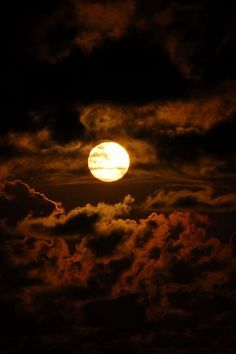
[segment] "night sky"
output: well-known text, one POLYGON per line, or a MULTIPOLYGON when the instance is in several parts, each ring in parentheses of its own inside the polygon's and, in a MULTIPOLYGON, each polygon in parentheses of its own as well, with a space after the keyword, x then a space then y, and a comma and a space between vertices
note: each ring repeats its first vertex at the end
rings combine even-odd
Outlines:
POLYGON ((2 55, 4 61, 1 79, 3 90, 0 136, 0 311, 1 318, 0 354, 212 354, 235 354, 236 342, 236 164, 235 128, 236 124, 236 8, 235 1, 179 0, 36 0, 7 2, 1 10, 4 21, 2 55), (121 144, 129 154, 131 163, 127 174, 119 181, 107 183, 94 178, 88 168, 88 155, 94 146, 108 140, 121 144))

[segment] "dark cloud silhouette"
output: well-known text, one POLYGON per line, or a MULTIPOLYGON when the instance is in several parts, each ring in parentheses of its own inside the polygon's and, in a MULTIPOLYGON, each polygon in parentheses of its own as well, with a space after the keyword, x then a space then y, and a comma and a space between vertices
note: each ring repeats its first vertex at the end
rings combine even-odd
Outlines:
POLYGON ((62 211, 61 204, 53 201, 49 199, 42 194, 29 187, 27 184, 19 180, 14 181, 7 181, 0 185, 0 211, 1 219, 5 220, 7 224, 15 226, 18 222, 28 216, 37 217, 43 217, 51 215, 54 212, 58 212, 62 211), (21 201, 24 200, 24 203, 21 201))

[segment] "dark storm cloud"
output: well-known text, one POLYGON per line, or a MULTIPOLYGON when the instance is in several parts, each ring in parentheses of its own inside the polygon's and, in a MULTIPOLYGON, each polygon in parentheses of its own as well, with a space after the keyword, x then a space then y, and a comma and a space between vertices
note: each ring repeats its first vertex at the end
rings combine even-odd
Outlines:
MULTIPOLYGON (((168 328, 168 339, 172 341, 176 333, 185 342, 186 338, 180 332, 188 329, 191 333, 192 340, 202 336, 194 330, 193 322, 197 323, 199 332, 209 325, 214 329, 227 324, 231 313, 235 311, 233 300, 233 281, 236 267, 234 237, 221 241, 217 234, 211 235, 211 221, 206 216, 196 213, 174 211, 164 214, 153 213, 136 221, 130 217, 132 198, 128 197, 121 203, 113 204, 100 203, 96 206, 90 205, 73 210, 68 213, 48 214, 46 205, 45 213, 29 217, 21 221, 15 229, 2 228, 1 233, 5 235, 1 248, 3 252, 1 282, 8 294, 8 298, 2 295, 2 302, 8 305, 14 302, 17 319, 26 311, 30 323, 38 318, 31 331, 42 330, 44 325, 57 322, 56 331, 64 330, 67 326, 72 330, 82 335, 84 326, 89 326, 91 336, 94 327, 120 329, 126 328, 130 332, 125 339, 130 341, 131 349, 138 340, 144 345, 142 338, 147 325, 149 329, 150 343, 154 344, 160 340, 167 341, 166 334, 162 333, 164 328, 168 328), (40 231, 33 230, 32 225, 45 225, 40 231), (17 281, 18 288, 17 295, 14 290, 17 281), (79 215, 76 224, 70 224, 79 215), (137 339, 132 336, 140 331, 137 339), (91 215, 100 215, 92 220, 91 215), (88 227, 84 231, 84 222, 88 227), (70 238, 72 232, 75 238, 70 238), (76 314, 76 324, 73 319, 76 314)), ((233 341, 229 333, 223 337, 233 341)), ((212 338, 208 337, 209 344, 213 345, 212 338)), ((217 204, 217 198, 212 202, 217 204)))

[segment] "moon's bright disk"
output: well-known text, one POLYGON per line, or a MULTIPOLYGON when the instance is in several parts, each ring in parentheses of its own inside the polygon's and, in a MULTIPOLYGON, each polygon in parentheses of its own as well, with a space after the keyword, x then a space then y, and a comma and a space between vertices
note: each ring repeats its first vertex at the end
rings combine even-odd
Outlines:
POLYGON ((117 143, 113 142, 103 142, 93 148, 89 154, 88 163, 89 168, 93 176, 102 181, 106 182, 110 182, 118 180, 124 176, 128 170, 130 162, 129 156, 126 150, 122 146, 117 143))

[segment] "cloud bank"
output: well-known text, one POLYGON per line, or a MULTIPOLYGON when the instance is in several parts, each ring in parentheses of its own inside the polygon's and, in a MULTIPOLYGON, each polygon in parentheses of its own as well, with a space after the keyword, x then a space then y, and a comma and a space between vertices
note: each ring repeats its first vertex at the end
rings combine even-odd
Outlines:
MULTIPOLYGON (((207 327, 216 330, 224 327, 229 328, 235 308, 233 300, 234 294, 234 280, 236 267, 235 237, 223 238, 211 231, 211 220, 205 215, 196 212, 182 211, 172 211, 165 213, 158 213, 154 211, 142 218, 130 218, 134 199, 128 195, 122 202, 115 204, 100 203, 96 205, 90 204, 65 212, 60 203, 52 201, 20 181, 7 182, 2 188, 1 199, 2 206, 19 216, 14 224, 6 223, 8 215, 2 215, 1 222, 2 246, 2 270, 1 283, 5 290, 1 296, 2 302, 8 307, 14 304, 16 321, 21 321, 21 315, 27 316, 29 323, 34 323, 33 331, 42 331, 43 326, 57 319, 58 325, 82 336, 84 327, 89 326, 92 335, 94 329, 97 334, 104 328, 130 328, 124 338, 134 351, 138 343, 146 348, 160 341, 173 340, 177 334, 184 344, 191 343, 197 338, 202 341, 201 332, 207 327), (15 204, 20 192, 23 205, 28 205, 28 210, 23 210, 21 204, 15 204), (149 340, 147 341, 145 326, 149 328, 149 340), (168 334, 163 330, 168 327, 168 334), (18 292, 14 291, 17 284, 18 292), (136 330, 141 326, 140 333, 136 330)), ((198 192, 191 194, 199 199, 211 196, 210 191, 203 193, 198 192)), ((224 333, 219 339, 219 344, 225 338, 232 342, 230 335, 224 333)), ((213 198, 210 204, 219 204, 222 199, 213 198)), ((209 335, 208 344, 214 347, 214 340, 209 335)), ((165 195, 160 193, 155 198, 165 200, 165 195)), ((166 200, 176 200, 170 192, 166 200)), ((182 198, 182 193, 177 194, 177 199, 182 198)), ((111 337, 109 345, 115 340, 111 337)))

